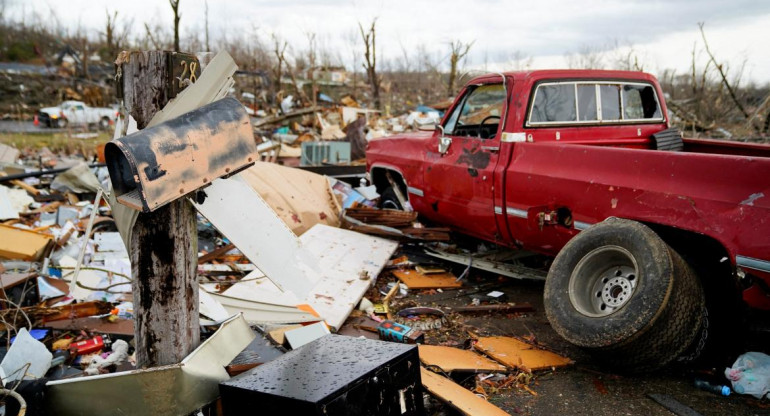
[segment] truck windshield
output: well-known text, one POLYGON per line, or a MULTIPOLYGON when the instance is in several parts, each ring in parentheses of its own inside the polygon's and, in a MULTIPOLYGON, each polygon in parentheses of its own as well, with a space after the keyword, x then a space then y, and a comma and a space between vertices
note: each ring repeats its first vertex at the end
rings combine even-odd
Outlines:
POLYGON ((484 138, 491 138, 495 136, 502 116, 505 97, 505 90, 502 84, 488 84, 476 87, 466 93, 449 117, 444 129, 446 134, 451 135, 484 138))

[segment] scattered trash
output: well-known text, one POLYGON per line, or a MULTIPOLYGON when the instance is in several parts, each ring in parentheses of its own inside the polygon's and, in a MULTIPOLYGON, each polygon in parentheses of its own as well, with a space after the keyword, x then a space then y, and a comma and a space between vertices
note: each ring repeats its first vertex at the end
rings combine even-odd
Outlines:
POLYGON ((725 376, 731 381, 733 390, 739 394, 748 394, 760 399, 766 396, 770 393, 770 357, 766 354, 758 352, 750 352, 740 355, 731 368, 725 369, 725 376))
POLYGON ((456 276, 450 272, 425 274, 415 270, 395 270, 391 273, 395 276, 411 289, 433 289, 440 288, 444 289, 449 288, 458 288, 462 287, 462 282, 458 281, 456 276))
POLYGON ((413 329, 408 326, 393 321, 387 320, 380 323, 377 328, 381 340, 412 344, 420 344, 424 342, 425 336, 423 332, 419 330, 413 329))

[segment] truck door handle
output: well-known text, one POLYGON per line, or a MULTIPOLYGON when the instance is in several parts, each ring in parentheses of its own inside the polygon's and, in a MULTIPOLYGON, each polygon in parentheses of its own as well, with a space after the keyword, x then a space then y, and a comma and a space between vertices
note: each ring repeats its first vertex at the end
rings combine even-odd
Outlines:
POLYGON ((484 150, 489 151, 493 153, 497 153, 499 150, 500 149, 499 146, 481 146, 481 149, 484 150))

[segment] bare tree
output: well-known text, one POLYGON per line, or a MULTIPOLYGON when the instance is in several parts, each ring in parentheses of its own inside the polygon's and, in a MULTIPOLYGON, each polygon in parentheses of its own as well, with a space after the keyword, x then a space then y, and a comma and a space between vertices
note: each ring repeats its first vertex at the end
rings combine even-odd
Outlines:
POLYGON ((717 62, 713 54, 710 50, 703 27, 705 23, 700 21, 698 24, 704 44, 705 50, 709 56, 710 60, 716 68, 721 78, 722 82, 727 89, 731 98, 744 117, 744 118, 748 119, 750 116, 736 96, 736 94, 733 88, 727 78, 726 71, 724 64, 718 63, 717 62))
POLYGON ((567 61, 567 66, 571 69, 604 69, 604 52, 601 48, 585 45, 580 48, 579 51, 567 55, 566 59, 567 61))
POLYGON ((174 52, 180 52, 179 41, 179 25, 181 16, 179 13, 179 4, 180 0, 169 0, 170 5, 174 14, 174 52))
POLYGON ((467 55, 474 42, 464 43, 459 40, 450 42, 450 46, 451 50, 450 55, 450 64, 447 87, 447 96, 453 96, 455 92, 455 84, 457 77, 458 65, 467 55))
POLYGON ((150 27, 146 21, 144 25, 145 27, 147 37, 150 41, 152 43, 154 51, 155 50, 161 50, 163 49, 153 35, 150 27))
POLYGON ((205 4, 205 42, 206 52, 210 52, 209 31, 209 12, 208 1, 206 0, 204 4, 205 4))
POLYGON ((364 54, 365 61, 363 65, 367 75, 368 81, 372 89, 372 96, 375 108, 380 109, 381 107, 380 96, 380 90, 382 79, 377 75, 376 64, 376 18, 373 19, 370 28, 366 32, 359 21, 359 27, 365 49, 364 54))
POLYGON ((317 83, 315 78, 315 74, 317 63, 317 49, 316 34, 312 32, 307 32, 306 35, 308 41, 308 45, 307 56, 309 69, 308 70, 308 74, 311 80, 312 103, 314 107, 317 103, 317 97, 318 93, 317 88, 317 83))

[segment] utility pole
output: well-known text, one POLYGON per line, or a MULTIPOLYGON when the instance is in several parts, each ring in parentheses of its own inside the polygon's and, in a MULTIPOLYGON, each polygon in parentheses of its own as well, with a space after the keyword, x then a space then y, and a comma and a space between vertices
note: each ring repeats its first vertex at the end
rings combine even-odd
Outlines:
MULTIPOLYGON (((197 271, 197 234, 195 209, 185 197, 149 213, 140 213, 133 229, 129 247, 133 281, 132 286, 135 317, 135 338, 138 367, 151 367, 178 363, 198 346, 200 341, 197 271)), ((199 66, 195 56, 164 51, 134 51, 127 54, 118 68, 118 96, 122 98, 126 112, 136 120, 139 129, 145 128, 157 112, 186 85, 176 77, 184 78, 184 73, 178 73, 191 65, 199 66)))

